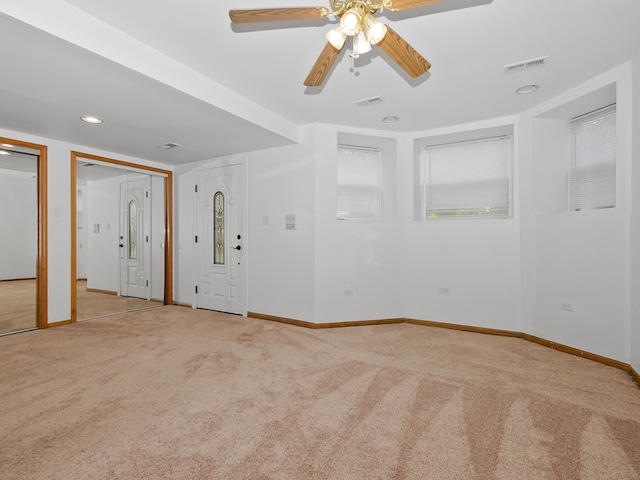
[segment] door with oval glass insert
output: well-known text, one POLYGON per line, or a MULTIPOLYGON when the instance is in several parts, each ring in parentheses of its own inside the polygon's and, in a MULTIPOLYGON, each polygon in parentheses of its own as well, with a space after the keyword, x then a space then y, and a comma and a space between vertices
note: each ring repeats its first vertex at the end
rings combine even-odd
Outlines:
POLYGON ((245 302, 244 233, 243 229, 244 209, 244 192, 241 173, 242 165, 232 165, 200 170, 198 174, 197 197, 196 248, 198 279, 196 298, 197 307, 237 314, 244 314, 245 302))
POLYGON ((120 231, 119 242, 121 269, 121 295, 150 300, 151 252, 149 245, 150 237, 150 193, 151 187, 149 175, 130 175, 126 182, 121 183, 120 202, 120 231))

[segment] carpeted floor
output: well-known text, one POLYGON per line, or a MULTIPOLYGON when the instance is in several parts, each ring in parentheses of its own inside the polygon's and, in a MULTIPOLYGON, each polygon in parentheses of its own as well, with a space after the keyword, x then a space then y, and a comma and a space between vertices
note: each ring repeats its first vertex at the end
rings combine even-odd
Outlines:
POLYGON ((0 479, 24 479, 332 479, 339 480, 388 479, 613 479, 640 479, 640 392, 627 373, 516 338, 497 337, 404 324, 317 330, 179 307, 165 307, 0 338, 0 479))
MULTIPOLYGON (((36 328, 37 324, 36 317, 36 279, 0 281, 0 335, 13 332, 36 328)), ((122 296, 87 290, 87 280, 78 280, 76 284, 76 295, 77 321, 143 309, 162 306, 162 301, 141 299, 133 297, 122 296)))
POLYGON ((0 334, 36 328, 36 283, 35 279, 28 279, 26 280, 12 280, 0 282, 0 334))

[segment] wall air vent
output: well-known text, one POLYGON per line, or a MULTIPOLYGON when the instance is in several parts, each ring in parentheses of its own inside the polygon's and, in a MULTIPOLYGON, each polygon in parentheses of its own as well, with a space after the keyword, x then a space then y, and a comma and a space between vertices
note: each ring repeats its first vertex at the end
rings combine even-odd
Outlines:
POLYGON ((529 60, 508 65, 503 67, 505 75, 510 74, 517 73, 532 69, 539 68, 546 66, 548 61, 549 56, 545 56, 529 60))
POLYGON ((358 107, 358 108, 371 106, 385 103, 385 101, 379 96, 375 96, 377 97, 373 97, 356 101, 352 102, 354 106, 358 107))
POLYGON ((161 145, 158 145, 158 148, 169 150, 178 147, 182 146, 181 145, 173 142, 169 142, 161 145))

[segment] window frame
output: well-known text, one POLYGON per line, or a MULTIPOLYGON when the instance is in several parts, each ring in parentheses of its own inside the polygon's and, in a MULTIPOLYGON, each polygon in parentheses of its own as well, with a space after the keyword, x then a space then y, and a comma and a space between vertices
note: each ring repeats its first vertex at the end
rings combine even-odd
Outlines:
POLYGON ((567 202, 567 211, 574 212, 615 208, 617 203, 617 121, 618 115, 616 102, 569 119, 569 139, 570 145, 567 202), (588 166, 576 167, 577 155, 580 150, 577 146, 578 139, 575 131, 580 127, 577 125, 602 118, 613 113, 613 138, 607 139, 613 145, 613 161, 598 162, 588 166), (594 189, 596 181, 611 181, 607 195, 612 195, 613 204, 609 202, 596 205, 588 205, 595 200, 591 196, 586 196, 582 193, 589 188, 594 189), (608 173, 591 175, 588 171, 598 168, 613 170, 613 174, 609 173, 609 179, 605 178, 608 173))
POLYGON ((514 164, 513 133, 505 133, 498 134, 441 143, 423 144, 417 154, 418 164, 418 183, 420 190, 420 220, 424 221, 459 220, 465 219, 469 220, 484 219, 509 219, 513 217, 514 164), (505 145, 506 176, 494 179, 485 179, 486 182, 494 181, 499 182, 506 181, 507 185, 506 189, 507 201, 505 205, 486 206, 478 205, 470 205, 434 211, 430 215, 429 211, 427 190, 429 184, 426 180, 425 169, 430 167, 430 160, 426 159, 425 152, 438 148, 457 147, 499 141, 509 142, 505 145))
POLYGON ((382 165, 383 149, 379 147, 375 147, 358 145, 350 145, 338 142, 336 152, 337 167, 336 176, 336 219, 340 221, 359 221, 382 222, 383 218, 383 170, 382 165), (375 152, 377 155, 377 185, 370 187, 366 185, 350 184, 341 183, 340 174, 340 150, 351 150, 363 152, 370 154, 375 152), (370 219, 363 216, 360 217, 355 214, 341 216, 341 209, 340 211, 341 199, 340 191, 343 184, 348 186, 342 188, 359 188, 363 190, 367 190, 375 191, 377 195, 371 195, 360 199, 368 200, 375 197, 377 204, 377 211, 370 219))

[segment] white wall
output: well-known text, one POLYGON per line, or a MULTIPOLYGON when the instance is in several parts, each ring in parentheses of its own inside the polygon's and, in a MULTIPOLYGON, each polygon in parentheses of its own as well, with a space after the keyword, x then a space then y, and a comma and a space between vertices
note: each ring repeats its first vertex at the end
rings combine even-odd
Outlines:
POLYGON ((36 278, 37 243, 37 225, 38 221, 37 204, 37 178, 31 178, 34 174, 0 169, 0 223, 2 230, 0 237, 0 280, 36 278))
MULTIPOLYGON (((335 147, 346 130, 336 126, 320 125, 308 127, 302 145, 251 154, 249 163, 251 254, 249 310, 319 323, 382 318, 405 317, 525 332, 625 362, 630 361, 631 301, 631 134, 632 117, 630 64, 625 64, 517 117, 490 120, 404 136, 378 132, 354 131, 345 133, 366 143, 367 138, 386 137, 397 145, 395 215, 382 222, 339 222, 335 220, 336 176, 335 147), (514 218, 504 220, 494 219, 425 222, 413 220, 413 140, 422 138, 463 136, 469 131, 496 129, 510 124, 514 132, 514 218), (616 209, 568 213, 568 111, 595 102, 614 91, 618 105, 618 177, 616 209), (283 214, 299 212, 301 229, 315 229, 313 239, 284 231, 283 214), (574 311, 561 310, 560 302, 571 302, 574 311), (344 290, 353 290, 353 296, 344 297, 344 290), (262 218, 269 217, 270 225, 262 225, 262 218), (440 294, 441 287, 449 290, 449 295, 440 294), (289 263, 290 254, 298 261, 289 263)), ((633 331, 637 342, 638 326, 634 320, 633 331)))
POLYGON ((120 184, 126 181, 127 177, 125 173, 119 177, 87 182, 87 222, 88 226, 87 239, 87 284, 88 288, 120 293, 119 221, 120 193, 120 184))
POLYGON ((174 173, 174 208, 175 214, 174 221, 175 257, 174 270, 174 288, 175 296, 174 301, 179 304, 192 305, 194 301, 194 287, 196 283, 194 259, 195 206, 194 187, 197 182, 193 164, 185 167, 178 167, 174 173))
POLYGON ((631 305, 631 320, 630 335, 631 363, 636 372, 640 373, 640 53, 633 62, 632 77, 632 101, 631 105, 633 118, 632 131, 632 187, 632 204, 630 249, 631 257, 630 265, 631 275, 630 291, 631 305))
POLYGON ((88 201, 87 182, 83 180, 77 179, 76 184, 76 209, 77 213, 76 224, 76 279, 87 279, 88 245, 88 233, 87 213, 88 201))
POLYGON ((327 125, 315 125, 315 132, 315 273, 316 323, 324 323, 395 318, 402 317, 402 295, 404 280, 402 272, 403 250, 401 245, 402 227, 398 210, 398 140, 386 132, 363 131, 327 125), (337 144, 381 148, 382 208, 381 221, 337 220, 337 144), (345 295, 345 290, 350 290, 353 295, 345 295))
POLYGON ((625 362, 630 361, 630 232, 631 112, 629 107, 631 98, 630 64, 617 68, 523 114, 521 136, 530 139, 520 144, 523 178, 521 217, 523 285, 523 303, 526 307, 525 331, 537 336, 625 362), (568 194, 568 123, 571 117, 597 107, 599 102, 607 102, 612 91, 617 97, 618 136, 617 151, 617 196, 615 208, 592 211, 568 212, 567 202, 568 194), (561 302, 572 304, 572 311, 561 310, 561 302))
POLYGON ((152 299, 160 300, 164 300, 164 277, 165 255, 165 210, 164 187, 164 177, 156 176, 151 175, 151 206, 152 210, 151 215, 151 252, 152 264, 151 295, 152 299))
MULTIPOLYGON (((404 242, 405 248, 405 261, 404 270, 405 282, 404 311, 407 318, 508 330, 520 331, 520 265, 519 220, 517 194, 519 190, 518 155, 514 151, 514 216, 508 219, 446 219, 427 221, 414 219, 416 208, 407 220, 404 242), (440 293, 442 288, 448 290, 448 294, 440 293)), ((517 118, 496 119, 415 134, 412 144, 411 167, 407 169, 404 185, 405 201, 413 205, 418 197, 414 194, 415 178, 420 147, 427 139, 436 138, 442 143, 461 140, 482 135, 491 136, 505 132, 513 132, 517 118)))
POLYGON ((308 128, 303 132, 301 144, 251 153, 248 160, 249 204, 248 212, 249 244, 249 296, 248 309, 253 312, 312 322, 316 321, 315 310, 316 301, 315 292, 315 234, 316 230, 314 173, 315 167, 313 132, 308 128), (297 230, 285 230, 285 217, 289 213, 297 216, 297 230))

